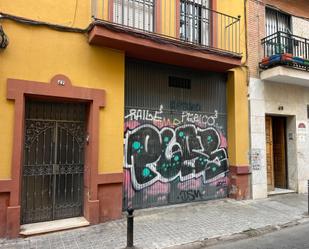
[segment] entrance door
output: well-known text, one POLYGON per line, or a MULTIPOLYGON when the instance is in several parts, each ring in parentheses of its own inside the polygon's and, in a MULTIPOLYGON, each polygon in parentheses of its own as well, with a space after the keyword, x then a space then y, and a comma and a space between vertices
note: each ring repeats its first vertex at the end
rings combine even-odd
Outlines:
POLYGON ((83 185, 84 163, 84 147, 86 106, 83 104, 61 103, 54 103, 31 101, 26 102, 25 122, 24 155, 22 195, 22 208, 21 223, 24 224, 73 217, 82 215, 83 209, 83 185))
POLYGON ((273 144, 272 125, 272 118, 270 117, 266 117, 265 123, 266 131, 266 150, 267 170, 267 181, 268 191, 273 191, 274 189, 274 176, 273 157, 273 144))
POLYGON ((287 183, 286 176, 287 178, 286 161, 286 148, 285 143, 286 139, 285 132, 285 118, 279 117, 273 117, 273 150, 274 170, 275 174, 274 175, 275 187, 278 188, 287 188, 287 183))
POLYGON ((267 175, 268 191, 273 191, 275 187, 278 188, 287 188, 287 178, 286 155, 286 141, 285 122, 285 118, 281 117, 266 117, 266 147, 267 169, 267 175))

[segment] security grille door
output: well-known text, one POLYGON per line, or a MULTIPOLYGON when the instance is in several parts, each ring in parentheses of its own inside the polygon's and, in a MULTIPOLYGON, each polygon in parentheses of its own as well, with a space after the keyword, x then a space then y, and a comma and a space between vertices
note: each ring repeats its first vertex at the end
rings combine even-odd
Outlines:
POLYGON ((22 196, 22 213, 21 222, 22 224, 74 217, 82 215, 83 207, 83 183, 84 161, 85 116, 86 105, 82 104, 62 103, 34 102, 30 101, 26 103, 25 124, 24 153, 22 196))
POLYGON ((226 198, 228 191, 228 166, 227 143, 226 74, 196 71, 174 66, 136 60, 127 58, 126 63, 125 87, 124 162, 124 182, 123 209, 132 208, 137 209, 172 204, 222 198, 226 198))

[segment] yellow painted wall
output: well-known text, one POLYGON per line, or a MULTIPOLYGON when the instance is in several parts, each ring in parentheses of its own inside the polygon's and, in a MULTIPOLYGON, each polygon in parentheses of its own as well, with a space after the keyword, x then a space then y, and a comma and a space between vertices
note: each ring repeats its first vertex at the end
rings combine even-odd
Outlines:
POLYGON ((240 23, 240 47, 242 55, 242 66, 234 69, 230 70, 227 85, 228 119, 228 141, 229 159, 230 165, 244 166, 248 166, 249 140, 249 126, 248 103, 247 70, 246 63, 246 45, 245 8, 245 0, 217 0, 217 11, 236 17, 240 15, 241 16, 240 23))
MULTIPOLYGON (((242 61, 244 64, 246 57, 246 41, 245 12, 245 1, 243 0, 217 0, 217 11, 231 16, 236 17, 240 16, 240 50, 242 54, 242 61)), ((220 19, 218 16, 218 29, 220 26, 220 19)), ((218 35, 219 43, 220 45, 220 31, 218 35)))
MULTIPOLYGON (((0 52, 0 136, 5 143, 0 144, 0 179, 10 179, 12 147, 14 103, 6 100, 6 78, 13 78, 47 82, 56 74, 62 73, 68 76, 75 85, 94 88, 105 89, 107 94, 107 106, 101 111, 100 120, 99 172, 122 172, 123 154, 123 123, 124 101, 124 53, 100 47, 89 46, 86 35, 54 31, 43 27, 34 27, 14 23, 10 21, 0 21, 10 40, 10 44, 4 51, 0 52)), ((0 10, 3 12, 38 20, 69 26, 83 28, 87 27, 91 21, 92 8, 90 0, 75 1, 71 0, 66 1, 58 0, 51 1, 47 0, 38 1, 32 0, 0 0, 0 10)), ((244 69, 239 68, 232 71, 234 76, 228 81, 228 102, 234 104, 229 106, 229 112, 228 128, 230 164, 235 165, 246 165, 248 148, 248 118, 246 73, 244 69)), ((241 15, 241 46, 244 59, 245 55, 244 8, 243 1, 235 0, 217 0, 217 10, 234 16, 241 15)), ((167 35, 175 36, 175 1, 162 0, 162 32, 167 35)), ((107 10, 103 11, 103 2, 106 6, 107 1, 98 0, 96 9, 99 17, 107 16, 107 10)))
POLYGON ((46 0, 42 0, 38 1, 32 0, 16 0, 12 1, 8 0, 0 0, 0 8, 1 12, 9 13, 15 15, 33 19, 38 20, 69 26, 80 27, 84 27, 88 25, 91 21, 91 0, 82 0, 78 1, 74 0, 52 0, 54 1, 46 0))
POLYGON ((177 36, 176 35, 176 24, 175 19, 176 21, 175 14, 176 14, 175 11, 176 5, 175 1, 167 0, 161 0, 161 9, 162 23, 161 21, 162 26, 161 28, 162 34, 173 37, 177 36))
MULTIPOLYGON (((89 46, 86 35, 80 34, 54 31, 43 27, 36 27, 18 24, 4 19, 1 23, 10 41, 9 46, 0 53, 0 134, 2 142, 0 146, 0 179, 8 179, 11 175, 11 166, 14 108, 14 102, 6 100, 6 78, 13 78, 45 82, 49 82, 52 77, 57 74, 64 74, 69 77, 75 86, 105 89, 107 98, 106 107, 101 110, 100 117, 99 171, 100 172, 121 172, 123 160, 123 132, 124 100, 124 53, 100 47, 89 46)), ((34 0, 22 1, 0 0, 0 10, 3 12, 38 20, 46 21, 65 25, 85 28, 90 22, 90 1, 77 1, 76 16, 74 21, 76 1, 47 0, 38 2, 34 0)))
POLYGON ((244 67, 238 67, 230 71, 228 76, 227 89, 228 128, 228 145, 229 161, 230 165, 239 166, 248 166, 249 139, 248 102, 247 93, 248 95, 247 82, 247 69, 244 67))

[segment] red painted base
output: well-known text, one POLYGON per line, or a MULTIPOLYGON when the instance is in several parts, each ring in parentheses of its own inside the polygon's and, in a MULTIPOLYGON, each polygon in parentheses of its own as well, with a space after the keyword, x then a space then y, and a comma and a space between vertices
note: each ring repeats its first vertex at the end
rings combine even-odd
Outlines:
MULTIPOLYGON (((85 196, 84 201, 84 217, 92 224, 96 224, 110 220, 113 220, 121 218, 122 212, 122 189, 123 173, 114 173, 110 174, 97 175, 95 180, 99 183, 97 186, 97 193, 98 200, 89 200, 87 195, 85 196)), ((0 188, 0 238, 15 238, 19 236, 20 228, 20 222, 21 206, 10 206, 10 192, 1 192, 0 188)))
POLYGON ((251 172, 249 166, 231 166, 229 167, 230 171, 229 175, 230 183, 229 197, 238 200, 248 199, 251 198, 251 172))

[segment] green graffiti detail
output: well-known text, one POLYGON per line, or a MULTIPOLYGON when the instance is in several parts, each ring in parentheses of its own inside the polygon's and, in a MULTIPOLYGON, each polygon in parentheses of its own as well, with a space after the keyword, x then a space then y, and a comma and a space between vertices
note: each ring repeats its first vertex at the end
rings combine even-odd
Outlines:
POLYGON ((165 143, 169 142, 169 137, 164 137, 164 142, 167 142, 165 143))
POLYGON ((137 150, 140 149, 141 145, 141 143, 137 141, 135 141, 135 143, 134 141, 132 145, 133 149, 137 150))
POLYGON ((207 137, 207 142, 209 143, 213 142, 213 138, 210 136, 207 137))
POLYGON ((144 177, 148 177, 150 174, 150 170, 148 168, 144 168, 143 172, 142 173, 144 177))
POLYGON ((184 136, 184 132, 180 131, 179 133, 179 137, 183 138, 184 136))

